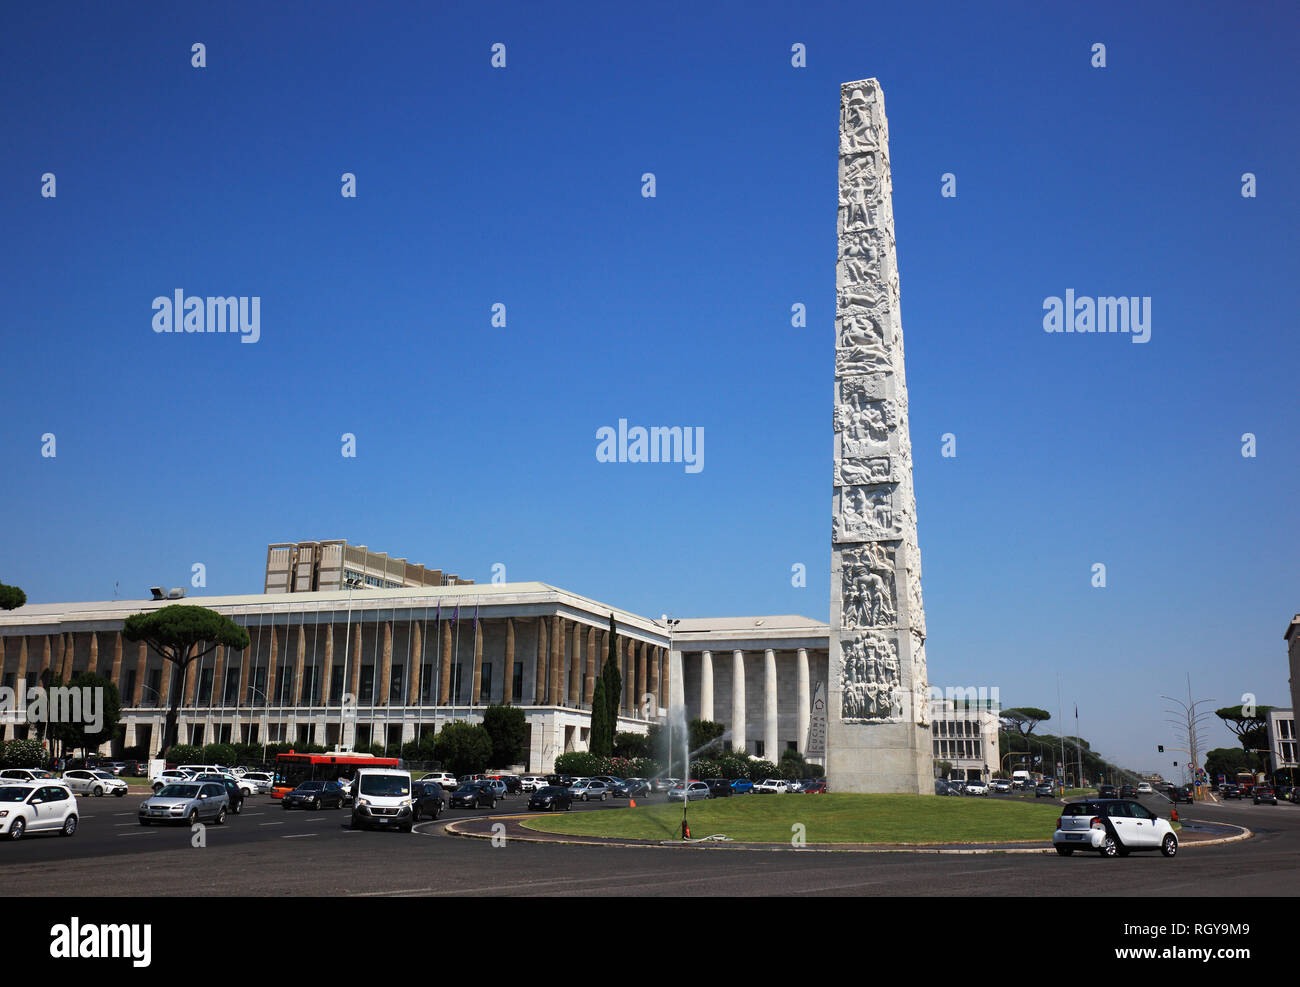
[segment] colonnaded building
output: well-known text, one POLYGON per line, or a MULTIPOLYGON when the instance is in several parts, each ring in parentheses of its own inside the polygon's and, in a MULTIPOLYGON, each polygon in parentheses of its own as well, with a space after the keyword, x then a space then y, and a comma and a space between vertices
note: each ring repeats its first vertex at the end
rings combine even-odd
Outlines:
MULTIPOLYGON (((783 749, 796 748, 816 763, 825 763, 825 700, 829 655, 829 626, 822 622, 791 615, 684 619, 673 624, 651 619, 539 582, 476 584, 340 541, 269 545, 265 594, 184 600, 217 611, 247 629, 251 644, 241 652, 222 648, 189 666, 181 690, 180 743, 296 741, 346 749, 405 742, 454 720, 478 721, 485 706, 506 702, 524 708, 530 735, 523 762, 530 772, 548 772, 559 753, 587 749, 593 686, 608 652, 611 613, 615 623, 623 691, 618 731, 641 732, 665 717, 679 689, 688 717, 724 723, 731 746, 776 761, 783 749), (681 664, 668 661, 670 644, 681 664)), ((160 743, 172 685, 171 667, 144 645, 124 641, 121 631, 127 617, 179 602, 156 589, 155 599, 30 605, 0 615, 4 687, 38 684, 46 670, 65 683, 74 673, 92 669, 118 684, 125 735, 108 753, 140 745, 152 754, 160 743)), ((19 716, 0 724, 0 740, 26 736, 29 727, 19 716)))

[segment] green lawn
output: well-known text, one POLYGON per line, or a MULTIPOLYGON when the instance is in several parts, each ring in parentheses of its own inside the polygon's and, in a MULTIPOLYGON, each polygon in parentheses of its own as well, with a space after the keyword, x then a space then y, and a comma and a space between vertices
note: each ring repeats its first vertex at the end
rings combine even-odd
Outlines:
MULTIPOLYGON (((687 814, 693 839, 720 833, 741 842, 790 843, 794 824, 803 824, 808 844, 859 843, 904 843, 909 844, 1050 841, 1060 810, 1059 805, 967 798, 943 798, 931 796, 830 794, 826 795, 759 795, 692 802, 687 814)), ((553 833, 631 839, 664 840, 680 838, 681 803, 602 811, 548 814, 523 821, 526 828, 553 833)))

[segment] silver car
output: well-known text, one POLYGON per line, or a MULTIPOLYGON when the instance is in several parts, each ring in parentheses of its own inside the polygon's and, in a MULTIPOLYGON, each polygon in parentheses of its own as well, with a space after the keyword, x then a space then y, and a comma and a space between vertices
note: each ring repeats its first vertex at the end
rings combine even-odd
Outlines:
POLYGON ((156 822, 181 822, 191 826, 202 820, 209 820, 217 824, 224 824, 229 810, 229 798, 224 785, 214 782, 186 782, 168 785, 140 805, 138 815, 140 824, 146 826, 156 822))
POLYGON ((98 797, 108 794, 120 797, 126 796, 128 787, 127 783, 109 771, 102 769, 75 769, 64 772, 62 780, 70 790, 77 794, 86 794, 98 797))

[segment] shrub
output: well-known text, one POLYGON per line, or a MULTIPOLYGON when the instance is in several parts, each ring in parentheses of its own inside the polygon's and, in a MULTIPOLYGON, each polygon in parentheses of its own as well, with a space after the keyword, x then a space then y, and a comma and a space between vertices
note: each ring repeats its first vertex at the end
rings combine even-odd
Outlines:
POLYGON ((7 767, 22 768, 34 768, 43 766, 46 758, 44 747, 40 741, 33 739, 16 739, 8 742, 3 748, 3 761, 7 767))
POLYGON ((446 770, 458 775, 481 772, 486 768, 492 752, 492 742, 488 733, 481 725, 457 721, 445 726, 437 736, 435 743, 436 759, 446 765, 446 770))
POLYGON ((613 749, 615 756, 630 759, 647 758, 651 753, 648 735, 629 732, 619 732, 614 736, 613 749))
POLYGON ((599 770, 600 760, 594 755, 588 752, 574 751, 564 753, 558 756, 555 761, 555 773, 580 776, 592 776, 603 773, 599 770))
POLYGON ((523 708, 509 705, 491 705, 484 710, 482 725, 489 735, 492 745, 490 763, 501 768, 506 768, 518 762, 528 738, 529 730, 523 708))
POLYGON ((232 745, 221 743, 215 743, 204 746, 202 753, 202 764, 222 765, 229 767, 234 765, 236 753, 232 745))
POLYGON ((169 764, 203 764, 203 749, 194 745, 182 744, 175 744, 165 752, 164 759, 169 764))
POLYGON ((653 778, 660 774, 663 769, 659 762, 649 757, 636 758, 632 763, 632 777, 648 778, 653 778))
POLYGON ((770 761, 764 760, 752 760, 749 764, 749 774, 748 776, 751 781, 758 782, 770 778, 776 778, 781 777, 778 767, 770 761))

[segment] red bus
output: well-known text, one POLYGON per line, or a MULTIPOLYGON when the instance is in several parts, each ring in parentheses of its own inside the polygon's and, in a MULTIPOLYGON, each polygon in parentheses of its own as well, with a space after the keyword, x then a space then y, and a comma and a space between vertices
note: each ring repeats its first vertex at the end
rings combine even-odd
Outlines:
POLYGON ((340 779, 352 780, 360 767, 404 767, 400 758, 380 757, 364 753, 333 751, 322 754, 308 754, 284 753, 277 755, 272 794, 272 799, 279 799, 305 781, 312 780, 336 781, 340 779))

